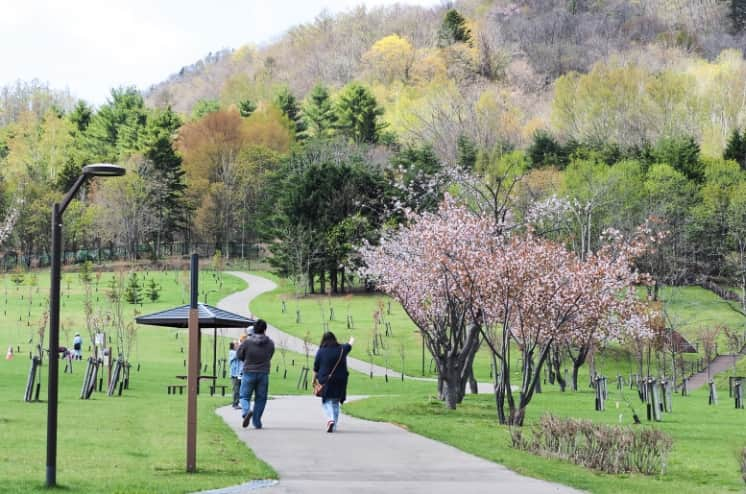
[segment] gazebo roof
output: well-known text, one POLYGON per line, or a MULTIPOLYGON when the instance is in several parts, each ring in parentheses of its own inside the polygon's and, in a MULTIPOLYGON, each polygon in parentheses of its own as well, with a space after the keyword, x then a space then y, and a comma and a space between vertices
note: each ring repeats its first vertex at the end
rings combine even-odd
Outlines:
MULTIPOLYGON (((234 313, 205 304, 199 302, 198 306, 199 316, 199 328, 226 328, 231 327, 246 328, 254 324, 256 321, 234 313)), ((183 328, 188 328, 190 304, 169 309, 151 314, 139 316, 135 319, 138 324, 183 328)))

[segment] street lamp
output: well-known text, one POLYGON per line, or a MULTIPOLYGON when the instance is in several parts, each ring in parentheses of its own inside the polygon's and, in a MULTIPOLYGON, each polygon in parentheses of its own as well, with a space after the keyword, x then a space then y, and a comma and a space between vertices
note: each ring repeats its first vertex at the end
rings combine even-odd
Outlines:
POLYGON ((49 313, 50 319, 48 396, 47 436, 46 487, 56 487, 57 420, 58 399, 59 315, 61 269, 62 215, 80 188, 90 177, 99 176, 108 177, 125 175, 126 170, 119 166, 111 164, 92 164, 83 167, 81 174, 59 203, 53 203, 52 214, 52 248, 49 313))

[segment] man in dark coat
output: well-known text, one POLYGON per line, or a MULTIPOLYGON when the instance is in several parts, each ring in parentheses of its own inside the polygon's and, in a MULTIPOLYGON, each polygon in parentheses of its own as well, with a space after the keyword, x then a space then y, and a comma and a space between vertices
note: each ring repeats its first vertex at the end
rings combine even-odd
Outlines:
POLYGON ((262 417, 268 394, 269 376, 271 365, 271 361, 275 348, 274 342, 265 334, 267 326, 266 321, 259 319, 254 326, 254 333, 248 335, 236 352, 237 358, 243 362, 243 372, 239 394, 243 417, 242 424, 245 428, 251 422, 256 429, 262 429, 262 417), (249 407, 252 394, 254 395, 254 408, 249 407))

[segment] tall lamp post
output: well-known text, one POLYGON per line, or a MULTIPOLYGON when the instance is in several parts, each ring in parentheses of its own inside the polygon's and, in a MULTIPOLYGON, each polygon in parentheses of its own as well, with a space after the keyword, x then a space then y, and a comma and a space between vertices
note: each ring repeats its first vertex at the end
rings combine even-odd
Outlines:
POLYGON ((126 170, 119 166, 111 164, 92 164, 83 167, 82 173, 60 202, 53 204, 52 213, 52 248, 49 314, 50 320, 48 394, 47 431, 46 482, 47 487, 56 487, 57 425, 59 360, 59 315, 61 271, 62 215, 82 185, 91 177, 97 176, 108 177, 125 175, 126 170))

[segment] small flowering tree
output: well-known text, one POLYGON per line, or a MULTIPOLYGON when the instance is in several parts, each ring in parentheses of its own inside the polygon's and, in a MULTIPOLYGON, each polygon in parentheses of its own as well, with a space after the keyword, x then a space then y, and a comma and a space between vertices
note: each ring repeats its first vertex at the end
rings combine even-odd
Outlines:
POLYGON ((577 392, 579 370, 593 349, 601 347, 611 340, 623 341, 628 340, 648 340, 653 336, 647 304, 640 302, 633 287, 640 285, 649 285, 653 283, 649 275, 638 273, 634 268, 634 262, 662 237, 652 236, 646 225, 638 229, 629 242, 625 241, 617 230, 607 230, 602 236, 603 246, 595 253, 588 253, 583 264, 585 275, 583 279, 587 290, 587 303, 595 308, 594 311, 569 321, 570 330, 561 343, 566 346, 567 352, 573 362, 572 389, 577 392))
POLYGON ((410 214, 408 226, 404 226, 383 238, 379 247, 367 247, 362 250, 362 257, 367 267, 363 271, 364 275, 376 281, 378 288, 396 298, 419 329, 432 356, 437 369, 441 393, 447 407, 453 410, 463 397, 468 376, 480 339, 480 329, 472 315, 478 312, 478 266, 495 243, 495 238, 492 234, 492 222, 474 215, 464 208, 458 207, 448 198, 436 213, 410 214))

